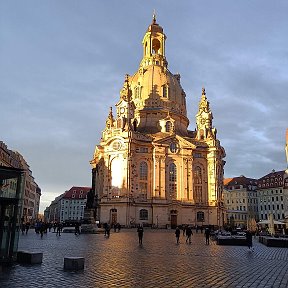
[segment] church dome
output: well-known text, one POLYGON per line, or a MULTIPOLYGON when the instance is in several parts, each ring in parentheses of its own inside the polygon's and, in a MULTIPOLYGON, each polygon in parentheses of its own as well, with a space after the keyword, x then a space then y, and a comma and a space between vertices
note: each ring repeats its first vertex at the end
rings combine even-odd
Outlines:
POLYGON ((153 109, 157 110, 162 109, 179 114, 186 116, 186 104, 185 93, 180 84, 180 74, 174 75, 167 69, 163 67, 156 65, 150 65, 142 69, 139 69, 134 75, 130 77, 130 87, 132 91, 132 99, 135 104, 136 108, 149 110, 153 109))
POLYGON ((145 34, 142 42, 143 48, 143 56, 138 70, 133 76, 129 76, 129 84, 131 91, 131 99, 134 103, 136 108, 135 113, 139 125, 144 129, 144 126, 149 129, 154 126, 155 133, 159 127, 158 122, 169 114, 175 121, 175 130, 182 134, 187 133, 187 128, 189 124, 186 108, 186 95, 180 83, 180 75, 171 73, 167 68, 168 64, 165 55, 165 44, 166 36, 163 31, 163 28, 157 24, 154 15, 152 24, 148 28, 145 34))

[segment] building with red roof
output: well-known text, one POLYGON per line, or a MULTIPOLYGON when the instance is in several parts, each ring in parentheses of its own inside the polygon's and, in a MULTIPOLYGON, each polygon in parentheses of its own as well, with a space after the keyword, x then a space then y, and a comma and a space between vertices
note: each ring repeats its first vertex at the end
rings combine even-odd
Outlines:
POLYGON ((51 205, 45 209, 45 220, 49 222, 67 222, 71 221, 72 222, 79 221, 83 220, 84 216, 84 208, 86 207, 87 199, 87 195, 91 188, 92 187, 84 187, 74 186, 61 195, 55 198, 55 200, 51 202, 51 205))

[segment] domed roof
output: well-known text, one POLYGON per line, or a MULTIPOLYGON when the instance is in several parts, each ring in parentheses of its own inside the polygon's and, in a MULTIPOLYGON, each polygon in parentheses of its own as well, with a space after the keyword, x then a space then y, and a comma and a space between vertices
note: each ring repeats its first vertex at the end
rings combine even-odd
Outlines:
MULTIPOLYGON (((158 65, 154 65, 152 64, 145 67, 141 67, 134 75, 130 77, 129 81, 130 87, 132 91, 132 96, 131 100, 135 103, 136 109, 164 109, 168 111, 180 114, 186 117, 187 114, 186 109, 186 104, 185 93, 181 86, 180 81, 180 75, 178 74, 174 75, 165 67, 158 65)), ((157 63, 157 59, 155 62, 157 63)))

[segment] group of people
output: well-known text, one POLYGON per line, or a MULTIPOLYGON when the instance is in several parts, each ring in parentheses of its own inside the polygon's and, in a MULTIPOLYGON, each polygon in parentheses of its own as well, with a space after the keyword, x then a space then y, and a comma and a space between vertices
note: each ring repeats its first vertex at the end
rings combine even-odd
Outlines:
MULTIPOLYGON (((193 234, 192 229, 190 226, 184 226, 183 229, 183 235, 184 237, 186 233, 186 243, 192 244, 190 243, 192 242, 191 238, 193 234)), ((206 244, 209 245, 210 241, 210 236, 211 232, 209 227, 206 227, 204 233, 206 241, 206 244)), ((176 243, 179 244, 180 240, 180 236, 181 232, 179 227, 176 227, 175 233, 176 239, 176 243)), ((201 229, 203 229, 202 227, 201 225, 201 229)), ((197 229, 196 227, 196 231, 198 231, 197 229)))
MULTIPOLYGON (((63 228, 63 224, 61 222, 57 222, 51 223, 41 221, 43 220, 38 220, 33 224, 29 223, 31 222, 27 222, 25 223, 23 219, 22 221, 21 228, 22 234, 28 234, 29 229, 32 227, 34 227, 35 231, 36 234, 40 234, 42 238, 45 233, 46 235, 49 230, 49 233, 53 227, 53 232, 56 233, 56 236, 61 236, 61 233, 63 228)), ((77 223, 75 225, 75 235, 80 234, 80 225, 81 224, 77 223)))
POLYGON ((27 235, 30 227, 30 222, 25 222, 27 223, 22 223, 21 228, 22 234, 24 234, 26 232, 27 235))
MULTIPOLYGON (((56 236, 61 236, 61 231, 62 233, 63 226, 61 222, 56 222, 53 224, 40 221, 36 221, 35 226, 35 231, 38 235, 40 232, 42 238, 44 233, 47 233, 47 229, 50 233, 52 226, 55 234, 56 231, 56 236)), ((193 234, 191 226, 187 225, 182 227, 183 231, 183 236, 186 236, 186 243, 192 244, 192 236, 193 234)), ((247 230, 246 233, 246 240, 249 251, 254 251, 252 238, 253 238, 251 231, 247 230)), ((139 224, 137 228, 138 239, 139 245, 142 245, 143 241, 144 230, 143 225, 139 224)), ((210 227, 206 227, 204 231, 205 241, 206 245, 210 245, 210 240, 211 232, 210 227)), ((27 234, 31 226, 29 222, 23 222, 21 226, 22 234, 26 233, 27 234)), ((109 239, 111 227, 109 223, 104 223, 103 228, 104 226, 104 235, 109 239)), ((180 238, 181 232, 180 227, 176 227, 175 233, 176 239, 176 243, 179 244, 180 242, 180 238)), ((75 235, 80 235, 80 224, 76 222, 75 227, 75 235)), ((120 231, 121 227, 122 226, 119 223, 113 224, 114 232, 120 231)), ((202 234, 203 227, 196 226, 196 234, 200 228, 202 234)))

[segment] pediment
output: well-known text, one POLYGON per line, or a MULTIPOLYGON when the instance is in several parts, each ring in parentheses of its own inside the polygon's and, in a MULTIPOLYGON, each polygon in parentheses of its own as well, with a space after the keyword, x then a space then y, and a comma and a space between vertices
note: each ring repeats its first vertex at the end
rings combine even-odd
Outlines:
POLYGON ((121 99, 114 105, 117 107, 122 107, 127 105, 127 101, 126 101, 122 99, 121 99))
MULTIPOLYGON (((122 99, 121 99, 114 105, 118 108, 119 107, 127 107, 128 103, 128 102, 122 99)), ((135 109, 136 107, 133 101, 130 101, 130 108, 131 108, 135 109)))
POLYGON ((153 143, 157 144, 168 145, 166 146, 170 145, 170 143, 174 141, 174 142, 178 142, 180 147, 183 148, 189 148, 196 149, 196 146, 192 143, 188 141, 182 137, 178 135, 167 135, 167 137, 159 139, 153 141, 153 143))

